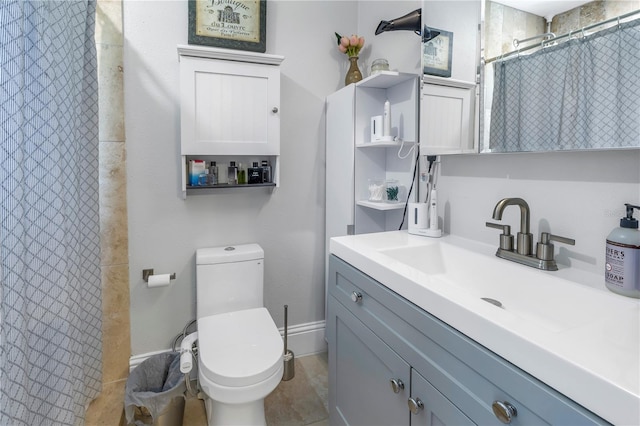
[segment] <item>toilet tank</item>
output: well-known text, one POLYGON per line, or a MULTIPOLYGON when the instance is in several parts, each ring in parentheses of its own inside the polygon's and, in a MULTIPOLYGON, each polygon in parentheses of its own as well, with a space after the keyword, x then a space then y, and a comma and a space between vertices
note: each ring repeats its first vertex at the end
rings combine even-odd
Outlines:
POLYGON ((263 288, 264 252, 258 244, 246 244, 233 246, 206 248, 196 250, 196 284, 197 318, 217 314, 254 308, 263 307, 263 288))

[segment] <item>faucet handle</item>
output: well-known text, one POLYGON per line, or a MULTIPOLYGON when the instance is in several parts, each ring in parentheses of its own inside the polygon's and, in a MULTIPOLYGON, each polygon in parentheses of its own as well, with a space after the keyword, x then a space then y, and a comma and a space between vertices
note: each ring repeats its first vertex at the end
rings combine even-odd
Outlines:
POLYGON ((542 232, 540 238, 540 242, 537 243, 536 248, 536 257, 541 260, 554 260, 554 245, 549 241, 555 241, 570 245, 575 245, 575 240, 568 238, 555 235, 551 234, 547 232, 542 232))
POLYGON ((500 236, 500 249, 511 251, 513 250, 513 246, 514 238, 511 234, 511 229, 510 225, 505 225, 494 223, 486 222, 486 226, 491 228, 500 229, 504 232, 500 236))

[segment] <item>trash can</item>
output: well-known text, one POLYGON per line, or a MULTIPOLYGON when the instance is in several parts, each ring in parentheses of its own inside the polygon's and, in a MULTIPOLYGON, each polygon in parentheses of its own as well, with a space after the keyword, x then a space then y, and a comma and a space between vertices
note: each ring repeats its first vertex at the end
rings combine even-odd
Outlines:
POLYGON ((180 371, 180 354, 176 352, 172 352, 154 355, 144 361, 130 373, 126 383, 125 392, 125 414, 128 425, 182 426, 184 411, 186 386, 184 380, 184 376, 180 371))

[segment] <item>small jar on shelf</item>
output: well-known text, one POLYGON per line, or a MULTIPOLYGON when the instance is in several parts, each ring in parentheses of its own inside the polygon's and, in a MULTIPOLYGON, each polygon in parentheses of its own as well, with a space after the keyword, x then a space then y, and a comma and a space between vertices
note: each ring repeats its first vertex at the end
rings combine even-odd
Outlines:
POLYGON ((393 179, 385 180, 385 190, 386 202, 392 203, 396 203, 400 201, 400 186, 397 180, 393 179))
POLYGON ((368 179, 368 188, 369 194, 368 201, 375 202, 386 202, 386 190, 385 181, 382 179, 368 179))

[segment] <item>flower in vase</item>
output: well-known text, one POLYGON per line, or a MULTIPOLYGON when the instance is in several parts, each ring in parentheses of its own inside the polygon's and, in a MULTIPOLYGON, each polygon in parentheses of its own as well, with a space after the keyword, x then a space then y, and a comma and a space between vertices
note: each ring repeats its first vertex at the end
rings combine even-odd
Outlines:
POLYGON ((350 57, 358 56, 359 52, 362 48, 365 42, 364 37, 358 37, 357 35, 353 35, 349 37, 342 36, 336 32, 335 34, 337 41, 338 48, 341 52, 346 54, 350 57))

